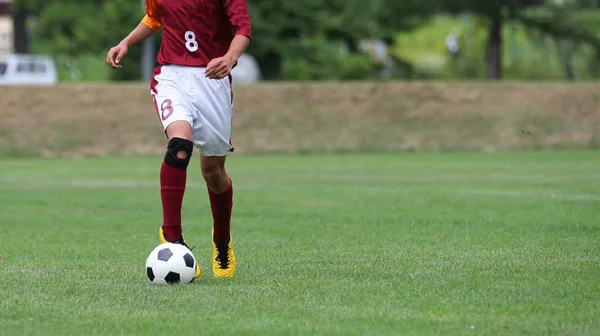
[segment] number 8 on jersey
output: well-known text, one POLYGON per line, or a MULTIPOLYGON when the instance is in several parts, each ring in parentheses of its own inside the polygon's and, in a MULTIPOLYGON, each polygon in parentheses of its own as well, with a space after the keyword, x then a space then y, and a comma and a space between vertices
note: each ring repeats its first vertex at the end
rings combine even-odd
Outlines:
POLYGON ((185 34, 186 47, 190 52, 194 52, 198 50, 199 46, 198 47, 198 43, 196 40, 196 36, 194 32, 192 31, 187 31, 185 34))

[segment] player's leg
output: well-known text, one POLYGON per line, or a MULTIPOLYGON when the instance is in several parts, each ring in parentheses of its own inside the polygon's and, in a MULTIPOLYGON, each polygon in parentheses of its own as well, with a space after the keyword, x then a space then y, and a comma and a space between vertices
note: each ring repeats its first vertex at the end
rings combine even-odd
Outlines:
MULTIPOLYGON (((184 239, 182 234, 181 217, 182 204, 186 186, 187 174, 187 168, 192 155, 193 148, 192 135, 192 129, 188 121, 175 121, 167 127, 166 132, 168 140, 167 149, 160 170, 160 190, 163 213, 163 224, 159 230, 159 235, 161 242, 171 242, 184 245, 189 248, 184 239)), ((200 267, 196 262, 195 278, 200 277, 200 267)))
POLYGON ((231 234, 230 227, 233 203, 233 184, 231 179, 226 172, 225 165, 226 156, 201 156, 201 169, 203 177, 206 183, 213 217, 213 231, 212 238, 214 243, 218 245, 222 244, 227 245, 230 241, 231 234))
POLYGON ((231 239, 230 227, 233 203, 233 184, 225 169, 226 155, 221 156, 201 156, 201 170, 207 186, 213 220, 213 230, 212 234, 213 252, 213 272, 216 277, 230 277, 234 275, 235 269, 235 255, 233 251, 231 239))
MULTIPOLYGON (((192 105, 180 88, 185 87, 185 83, 192 80, 173 67, 159 67, 155 72, 152 88, 152 93, 155 107, 167 137, 167 147, 160 169, 160 192, 163 214, 163 222, 159 230, 159 237, 162 243, 171 242, 187 245, 183 237, 181 222, 181 212, 187 177, 187 170, 194 146, 193 141, 193 130, 194 120, 192 114, 192 105)), ((200 273, 199 265, 197 264, 195 277, 199 277, 200 273)))
POLYGON ((163 213, 162 235, 161 240, 171 242, 178 240, 183 240, 181 223, 182 221, 181 216, 182 204, 186 186, 187 174, 187 170, 194 146, 192 140, 192 130, 190 124, 186 121, 175 121, 168 126, 166 130, 168 140, 166 152, 160 170, 160 190, 163 213))
POLYGON ((202 70, 197 74, 196 91, 203 93, 194 95, 198 99, 194 103, 198 112, 195 118, 193 136, 195 145, 199 148, 201 156, 201 171, 207 185, 213 220, 213 274, 218 277, 230 277, 234 275, 235 269, 235 258, 232 247, 230 228, 233 200, 233 188, 231 180, 225 170, 225 164, 226 156, 232 149, 230 142, 232 119, 232 100, 231 87, 229 79, 217 80, 207 79, 202 70))

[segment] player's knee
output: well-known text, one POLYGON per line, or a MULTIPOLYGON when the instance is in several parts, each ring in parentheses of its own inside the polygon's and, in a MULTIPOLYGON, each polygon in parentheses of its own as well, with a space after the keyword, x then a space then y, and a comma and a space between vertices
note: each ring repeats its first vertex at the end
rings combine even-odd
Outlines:
POLYGON ((164 162, 168 165, 180 169, 184 169, 188 167, 192 155, 193 147, 193 142, 189 140, 180 138, 174 137, 169 142, 167 146, 167 151, 164 158, 164 162))
POLYGON ((202 174, 205 180, 213 190, 219 189, 224 182, 227 176, 225 170, 224 164, 221 162, 209 162, 205 161, 202 165, 202 174))
POLYGON ((218 165, 209 165, 202 167, 202 174, 206 182, 217 182, 221 179, 222 179, 225 174, 224 168, 218 165))

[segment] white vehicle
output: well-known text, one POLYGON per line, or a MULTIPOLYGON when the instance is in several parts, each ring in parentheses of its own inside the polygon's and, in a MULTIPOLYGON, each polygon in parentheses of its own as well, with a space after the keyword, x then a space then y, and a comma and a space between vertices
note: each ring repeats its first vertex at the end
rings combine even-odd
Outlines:
POLYGON ((45 56, 18 54, 13 54, 0 61, 0 85, 24 85, 41 86, 56 85, 58 82, 58 76, 55 63, 50 56, 45 56))

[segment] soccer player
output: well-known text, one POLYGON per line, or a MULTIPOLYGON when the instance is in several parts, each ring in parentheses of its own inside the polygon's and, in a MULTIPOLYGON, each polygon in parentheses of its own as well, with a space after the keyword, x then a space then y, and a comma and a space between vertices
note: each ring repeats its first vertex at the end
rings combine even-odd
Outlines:
MULTIPOLYGON (((172 242, 187 245, 182 233, 181 220, 181 211, 186 183, 186 172, 195 146, 199 151, 201 172, 206 181, 213 219, 213 272, 216 277, 233 277, 235 270, 235 256, 232 248, 230 227, 233 199, 233 189, 232 182, 225 169, 226 154, 233 150, 230 141, 233 99, 230 74, 238 59, 249 45, 251 37, 251 24, 245 0, 146 0, 146 14, 139 25, 116 46, 109 50, 106 63, 113 68, 121 68, 121 61, 130 46, 141 42, 159 30, 163 30, 162 42, 157 59, 159 66, 155 69, 151 89, 154 105, 167 137, 166 153, 160 168, 160 190, 164 220, 158 232, 161 242, 172 242)), ((196 270, 196 279, 200 274, 199 266, 196 270)))

